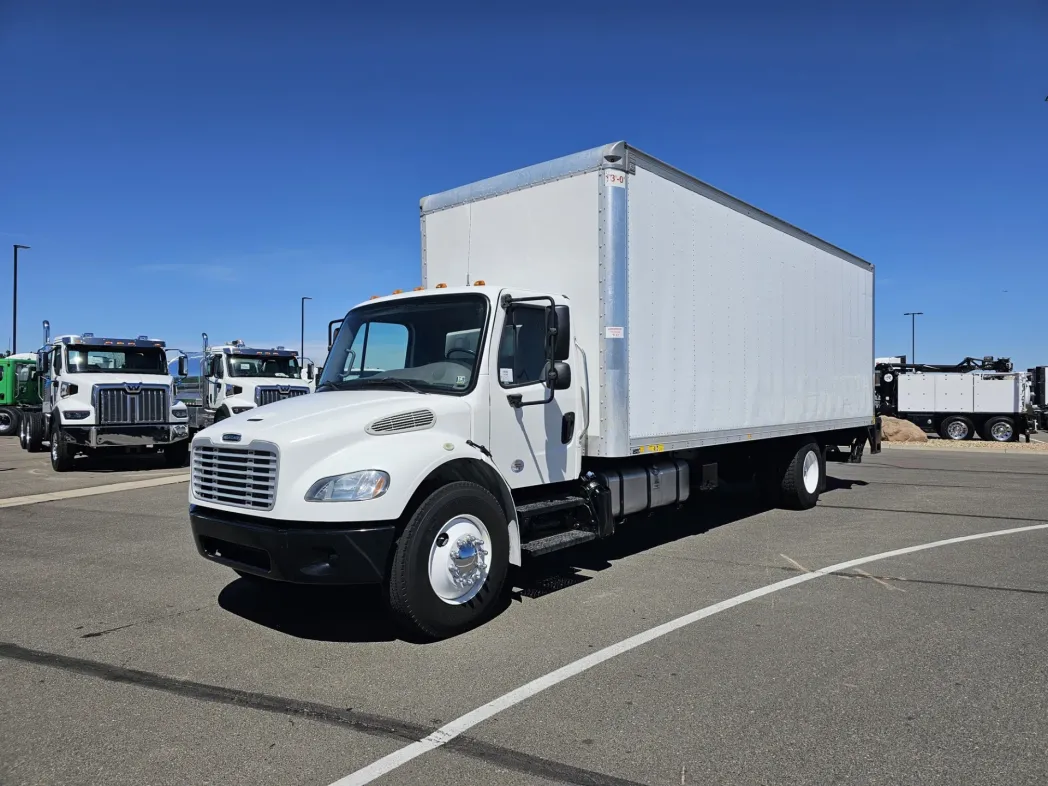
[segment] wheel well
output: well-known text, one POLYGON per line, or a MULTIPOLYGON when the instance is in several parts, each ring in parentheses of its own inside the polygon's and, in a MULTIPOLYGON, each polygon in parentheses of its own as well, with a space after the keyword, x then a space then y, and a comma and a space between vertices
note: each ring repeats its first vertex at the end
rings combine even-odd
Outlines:
POLYGON ((510 525, 510 563, 516 565, 520 565, 520 540, 517 519, 512 497, 504 482, 495 469, 486 463, 476 459, 463 458, 450 461, 433 470, 414 492, 405 509, 402 526, 423 501, 438 488, 451 482, 464 481, 474 482, 488 490, 496 499, 510 525))

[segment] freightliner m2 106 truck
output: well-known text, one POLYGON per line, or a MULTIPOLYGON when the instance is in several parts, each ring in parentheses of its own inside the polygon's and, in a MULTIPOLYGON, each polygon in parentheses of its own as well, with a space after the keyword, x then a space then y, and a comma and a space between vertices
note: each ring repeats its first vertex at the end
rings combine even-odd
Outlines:
MULTIPOLYGON (((51 340, 45 322, 45 343, 38 353, 37 382, 42 401, 42 411, 28 413, 22 422, 21 444, 29 452, 41 451, 44 443, 49 443, 52 468, 60 472, 72 469, 75 456, 80 453, 92 455, 116 452, 162 452, 168 465, 181 466, 186 462, 189 443, 188 411, 185 404, 175 399, 174 379, 169 373, 164 342, 143 336, 132 339, 95 337, 92 333, 59 336, 51 340)), ((185 376, 185 359, 183 355, 179 360, 179 375, 185 376)))
POLYGON ((196 391, 180 391, 180 398, 189 404, 191 429, 196 430, 263 405, 311 393, 313 369, 311 362, 302 368, 297 352, 280 347, 273 349, 248 348, 242 340, 235 340, 226 345, 210 346, 207 333, 203 333, 203 351, 200 361, 200 384, 196 391))
POLYGON ((872 387, 874 273, 871 264, 619 142, 422 199, 423 289, 361 303, 344 316, 315 393, 234 416, 198 434, 193 441, 189 517, 200 554, 259 581, 323 584, 382 582, 390 611, 415 635, 441 638, 475 625, 491 612, 513 566, 525 557, 615 535, 616 529, 656 508, 677 506, 724 478, 753 478, 775 499, 793 508, 811 508, 824 488, 826 460, 860 461, 865 445, 880 450, 872 387))

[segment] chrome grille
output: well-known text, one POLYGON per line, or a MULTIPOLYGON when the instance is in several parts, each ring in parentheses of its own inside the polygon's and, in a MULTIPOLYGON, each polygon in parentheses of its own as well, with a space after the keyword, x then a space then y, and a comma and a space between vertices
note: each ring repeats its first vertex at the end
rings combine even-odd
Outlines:
POLYGON ((435 421, 435 416, 432 411, 423 409, 399 414, 374 421, 367 429, 368 432, 377 435, 406 431, 420 430, 431 427, 435 421))
POLYGON ((309 393, 308 388, 284 386, 264 386, 256 388, 255 395, 256 406, 260 406, 284 399, 300 396, 309 393))
POLYGON ((123 385, 105 386, 99 385, 94 388, 93 397, 99 425, 121 425, 162 424, 167 422, 168 405, 167 404, 168 390, 167 386, 123 385))
POLYGON ((192 452, 191 477, 194 496, 199 500, 259 510, 272 510, 275 501, 278 465, 277 450, 256 443, 243 447, 216 446, 207 442, 194 444, 192 452))

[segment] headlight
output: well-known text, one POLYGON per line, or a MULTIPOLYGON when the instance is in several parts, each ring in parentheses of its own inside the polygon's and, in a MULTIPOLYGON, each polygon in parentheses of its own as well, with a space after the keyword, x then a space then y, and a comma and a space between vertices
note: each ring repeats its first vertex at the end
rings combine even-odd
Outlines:
POLYGON ((79 420, 86 419, 90 413, 89 411, 68 411, 68 410, 61 413, 64 420, 79 420))
POLYGON ((78 392, 78 386, 67 382, 62 382, 60 388, 60 397, 65 398, 69 396, 74 395, 78 392))
POLYGON ((188 410, 184 408, 180 409, 172 409, 172 416, 176 418, 188 418, 188 410))
POLYGON ((378 470, 365 470, 324 478, 314 483, 305 496, 306 501, 359 501, 377 498, 386 492, 389 486, 389 476, 386 472, 378 470))
POLYGON ((236 407, 235 405, 232 409, 233 414, 239 414, 249 410, 254 408, 250 406, 242 406, 236 407))

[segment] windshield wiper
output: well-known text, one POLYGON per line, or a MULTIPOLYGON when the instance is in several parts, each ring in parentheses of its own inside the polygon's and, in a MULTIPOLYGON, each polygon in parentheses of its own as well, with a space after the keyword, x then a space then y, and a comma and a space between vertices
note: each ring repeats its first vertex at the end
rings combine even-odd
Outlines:
POLYGON ((317 392, 328 390, 351 390, 370 385, 372 386, 383 385, 391 383, 398 385, 412 392, 425 395, 425 391, 421 390, 403 379, 394 377, 367 377, 369 378, 351 380, 333 381, 323 383, 317 388, 317 392))

